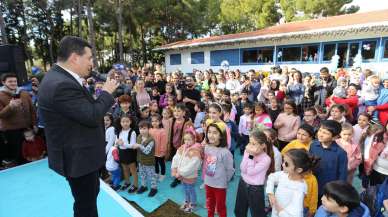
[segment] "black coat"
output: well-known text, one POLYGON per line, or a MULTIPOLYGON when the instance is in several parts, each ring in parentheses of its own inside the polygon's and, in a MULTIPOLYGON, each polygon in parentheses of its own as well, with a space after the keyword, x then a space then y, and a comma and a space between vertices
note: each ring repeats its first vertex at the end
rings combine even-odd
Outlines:
POLYGON ((114 99, 109 93, 102 91, 101 95, 95 100, 89 92, 79 84, 77 80, 70 74, 59 66, 55 65, 45 76, 39 88, 39 99, 38 104, 40 111, 45 123, 45 131, 47 142, 49 167, 58 173, 66 177, 79 177, 95 171, 103 167, 105 162, 105 135, 104 131, 103 118, 106 113, 114 103, 114 99))

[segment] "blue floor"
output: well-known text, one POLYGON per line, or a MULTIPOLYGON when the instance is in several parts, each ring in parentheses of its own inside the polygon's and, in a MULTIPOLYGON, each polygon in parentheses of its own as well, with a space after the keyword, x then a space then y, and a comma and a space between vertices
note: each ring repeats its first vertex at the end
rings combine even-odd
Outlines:
MULTIPOLYGON (((158 193, 152 198, 146 197, 149 191, 142 194, 143 195, 133 194, 129 194, 126 192, 119 192, 120 195, 127 199, 136 203, 146 211, 150 213, 156 209, 164 203, 169 199, 181 205, 184 200, 184 194, 182 189, 182 185, 179 185, 175 188, 171 188, 170 184, 173 180, 170 174, 171 162, 166 162, 166 168, 167 172, 166 177, 162 183, 158 183, 158 193)), ((237 192, 237 187, 240 176, 239 166, 233 179, 229 184, 227 194, 227 215, 230 217, 234 217, 234 212, 235 200, 237 192)), ((198 205, 197 203, 198 209, 194 212, 200 216, 207 216, 207 211, 205 207, 205 189, 200 189, 200 185, 202 184, 202 179, 198 178, 196 185, 196 189, 197 197, 198 205)), ((241 155, 236 153, 235 159, 236 161, 236 165, 239 165, 241 160, 241 155)))
MULTIPOLYGON (((47 160, 43 160, 32 163, 6 170, 0 171, 0 217, 69 217, 73 216, 73 198, 69 187, 65 179, 48 168, 47 160)), ((143 216, 138 212, 119 196, 103 183, 101 183, 101 190, 98 199, 98 209, 100 217, 139 217, 143 216)))
MULTIPOLYGON (((174 188, 172 188, 169 186, 173 179, 170 174, 171 162, 167 162, 166 167, 167 173, 166 177, 163 182, 158 184, 158 193, 152 198, 146 197, 149 191, 144 193, 140 195, 136 194, 129 194, 126 192, 119 192, 120 195, 127 199, 136 203, 146 211, 150 213, 165 203, 169 199, 181 205, 184 200, 184 195, 181 184, 174 188)), ((237 150, 235 154, 236 171, 233 180, 229 183, 228 187, 226 203, 227 209, 227 217, 235 217, 234 212, 235 202, 240 174, 239 166, 241 161, 241 156, 237 150)), ((203 179, 198 178, 196 185, 196 189, 198 204, 198 209, 194 212, 199 216, 203 217, 207 216, 207 211, 205 207, 205 189, 199 189, 203 179)), ((359 190, 361 189, 361 183, 359 178, 356 175, 352 184, 359 190)))
MULTIPOLYGON (((73 213, 72 210, 73 199, 68 185, 65 179, 48 168, 46 159, 11 169, 0 171, 0 217, 71 217, 73 213)), ((184 200, 184 195, 181 184, 174 188, 169 186, 173 180, 170 175, 170 162, 166 164, 167 170, 167 174, 165 180, 158 184, 158 192, 155 197, 151 198, 147 197, 148 191, 141 195, 124 192, 119 192, 120 195, 128 200, 136 203, 146 211, 150 213, 162 205, 169 199, 180 205, 184 200)), ((136 217, 143 216, 105 184, 101 181, 101 189, 98 200, 99 217, 136 217)), ((239 166, 237 166, 234 179, 229 184, 227 194, 227 216, 234 217, 234 209, 237 190, 237 186, 240 176, 239 166)), ((203 181, 199 178, 196 184, 196 188, 198 204, 198 208, 195 213, 201 216, 207 216, 207 211, 205 207, 205 190, 198 188, 203 181)), ((353 185, 359 190, 361 185, 359 179, 355 177, 353 185)), ((241 156, 237 154, 235 155, 236 166, 240 164, 241 156)))

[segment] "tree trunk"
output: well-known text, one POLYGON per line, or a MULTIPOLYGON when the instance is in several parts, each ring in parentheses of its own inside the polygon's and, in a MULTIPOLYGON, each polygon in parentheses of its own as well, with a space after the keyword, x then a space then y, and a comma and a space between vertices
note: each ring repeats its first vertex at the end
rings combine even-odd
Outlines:
POLYGON ((5 24, 3 16, 3 13, 0 6, 0 31, 2 39, 2 43, 4 44, 8 44, 8 40, 5 28, 5 24))
POLYGON ((75 0, 72 0, 72 4, 70 8, 70 35, 73 35, 73 16, 75 4, 75 0))
POLYGON ((88 20, 89 34, 90 43, 92 47, 93 60, 94 68, 98 69, 97 55, 95 41, 95 33, 92 16, 91 2, 90 1, 92 0, 88 0, 87 3, 87 16, 88 20))
POLYGON ((81 23, 81 0, 78 0, 77 3, 77 25, 78 29, 77 33, 80 38, 81 36, 81 26, 82 28, 81 23))
MULTIPOLYGON (((24 11, 23 9, 23 13, 21 15, 23 22, 23 26, 21 30, 22 30, 21 34, 21 38, 23 47, 25 54, 26 57, 29 62, 30 66, 32 67, 34 64, 32 54, 32 52, 29 46, 29 40, 27 36, 27 33, 26 28, 27 30, 26 23, 27 23, 24 11)), ((24 9, 24 4, 23 7, 24 9)))
POLYGON ((141 40, 142 52, 143 66, 145 66, 147 62, 146 44, 145 39, 145 35, 143 27, 141 25, 141 40))
POLYGON ((122 15, 121 0, 118 0, 117 14, 118 24, 118 35, 119 53, 119 62, 122 63, 123 63, 123 38, 122 33, 123 29, 122 20, 122 15))

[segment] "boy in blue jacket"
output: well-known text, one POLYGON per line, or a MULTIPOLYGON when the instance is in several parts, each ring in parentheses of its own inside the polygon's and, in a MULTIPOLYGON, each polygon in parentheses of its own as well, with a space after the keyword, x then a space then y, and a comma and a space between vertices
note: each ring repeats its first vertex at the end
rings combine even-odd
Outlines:
POLYGON ((336 137, 340 134, 341 130, 341 124, 333 120, 329 120, 325 121, 322 121, 321 125, 318 130, 317 135, 317 139, 310 146, 309 152, 315 156, 320 157, 320 161, 317 167, 313 171, 313 172, 317 179, 318 183, 318 193, 319 199, 323 194, 323 188, 328 182, 337 180, 341 180, 346 181, 347 177, 347 154, 335 141, 336 137))
POLYGON ((323 195, 321 199, 322 203, 322 206, 320 206, 315 215, 315 217, 370 217, 370 213, 367 206, 360 202, 360 198, 358 193, 354 187, 345 181, 333 181, 326 184, 323 190, 323 195))

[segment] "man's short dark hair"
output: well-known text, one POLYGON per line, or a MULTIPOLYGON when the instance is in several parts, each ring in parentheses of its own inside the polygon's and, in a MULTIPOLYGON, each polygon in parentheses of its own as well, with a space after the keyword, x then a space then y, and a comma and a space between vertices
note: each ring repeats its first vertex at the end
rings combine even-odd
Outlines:
POLYGON ((9 78, 17 78, 17 75, 13 73, 4 73, 1 77, 1 81, 4 82, 9 78))
POLYGON ((328 183, 324 186, 323 193, 326 197, 331 199, 335 201, 339 206, 348 208, 348 213, 350 213, 353 209, 358 207, 359 205, 360 207, 360 198, 358 193, 355 188, 351 185, 344 181, 333 181, 328 183))
POLYGON ((57 58, 58 61, 65 61, 69 58, 72 53, 75 53, 79 55, 83 55, 85 52, 85 47, 92 48, 90 44, 85 40, 81 38, 73 36, 66 36, 60 41, 59 48, 57 58))
POLYGON ((327 67, 323 67, 320 69, 320 73, 329 73, 329 69, 327 67))

